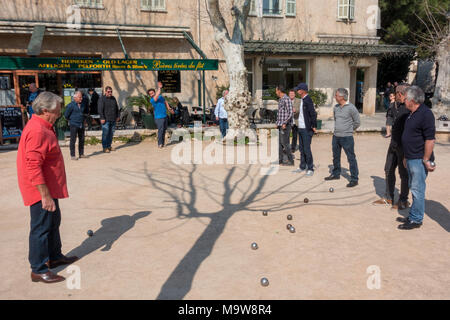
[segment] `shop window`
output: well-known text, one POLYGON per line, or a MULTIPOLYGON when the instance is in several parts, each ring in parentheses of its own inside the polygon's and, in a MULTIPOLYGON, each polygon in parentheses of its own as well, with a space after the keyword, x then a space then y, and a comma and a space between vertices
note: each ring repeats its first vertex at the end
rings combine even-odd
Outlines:
POLYGON ((141 0, 141 8, 142 10, 159 11, 166 11, 166 7, 165 0, 141 0))
POLYGON ((74 0, 74 4, 80 6, 80 7, 97 8, 103 8, 103 0, 74 0))
POLYGON ((16 105, 16 100, 14 86, 13 74, 11 73, 6 73, 4 74, 0 74, 0 106, 15 105, 16 105))
POLYGON ((291 59, 281 59, 267 58, 263 64, 263 99, 267 100, 276 99, 274 94, 276 86, 283 85, 288 90, 294 88, 298 83, 303 82, 308 83, 308 64, 307 60, 291 59))
POLYGON ((355 16, 355 0, 338 0, 338 19, 341 20, 354 20, 355 16))

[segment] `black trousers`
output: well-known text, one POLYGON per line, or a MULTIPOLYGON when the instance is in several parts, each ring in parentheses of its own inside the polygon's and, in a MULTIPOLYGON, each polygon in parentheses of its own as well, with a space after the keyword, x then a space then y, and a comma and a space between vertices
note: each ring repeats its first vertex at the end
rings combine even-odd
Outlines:
POLYGON ((75 146, 77 135, 78 137, 78 146, 79 156, 84 155, 84 145, 85 135, 84 128, 80 128, 75 126, 70 126, 70 151, 71 157, 75 157, 75 146))
POLYGON ((294 158, 291 151, 290 143, 290 139, 291 125, 286 125, 286 129, 282 129, 281 125, 279 128, 279 161, 282 162, 284 161, 284 154, 286 154, 289 162, 293 162, 294 158))
MULTIPOLYGON (((301 139, 300 138, 298 132, 298 126, 294 124, 292 127, 292 138, 291 147, 292 153, 295 153, 297 145, 297 141, 301 139)), ((298 141, 299 145, 300 145, 300 140, 299 143, 298 141)))
POLYGON ((57 211, 51 212, 42 209, 42 203, 40 201, 30 206, 30 212, 31 218, 29 240, 29 260, 33 273, 44 273, 48 272, 48 268, 45 263, 49 260, 57 260, 62 258, 61 247, 61 242, 59 230, 61 219, 61 215, 58 200, 54 199, 57 211))
POLYGON ((385 195, 386 199, 394 201, 394 195, 396 180, 395 170, 398 166, 398 169, 401 181, 401 187, 399 200, 405 203, 408 199, 409 190, 408 181, 408 172, 403 163, 404 154, 400 148, 390 145, 387 153, 385 166, 386 184, 386 193, 385 195))

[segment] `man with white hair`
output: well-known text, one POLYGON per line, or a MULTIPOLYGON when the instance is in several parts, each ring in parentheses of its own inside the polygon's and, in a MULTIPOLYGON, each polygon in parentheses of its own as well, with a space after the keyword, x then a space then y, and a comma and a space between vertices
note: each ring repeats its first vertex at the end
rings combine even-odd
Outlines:
POLYGON ((409 216, 405 218, 401 217, 396 220, 403 223, 397 227, 402 230, 410 230, 415 228, 419 228, 422 224, 425 208, 425 200, 426 178, 429 172, 433 172, 435 169, 433 149, 435 142, 435 119, 431 110, 424 104, 425 98, 424 92, 418 86, 411 86, 406 91, 406 97, 405 104, 410 113, 405 122, 405 126, 402 136, 402 142, 404 154, 404 164, 408 171, 409 179, 409 186, 412 194, 413 202, 410 208, 409 216))
POLYGON ((358 110, 352 103, 348 102, 348 91, 343 88, 338 88, 335 94, 335 98, 338 103, 334 108, 334 112, 335 128, 332 142, 333 158, 333 170, 330 176, 325 178, 326 181, 340 179, 341 171, 340 156, 341 158, 341 149, 344 149, 350 166, 351 178, 350 182, 347 185, 347 187, 353 187, 358 185, 358 177, 359 173, 356 158, 354 151, 354 142, 353 133, 360 125, 360 118, 358 110))
POLYGON ((225 137, 228 129, 229 128, 228 123, 228 119, 227 112, 224 107, 225 99, 229 91, 228 90, 224 90, 222 94, 222 96, 217 102, 217 103, 216 107, 214 111, 216 119, 216 121, 219 121, 219 125, 222 137, 223 138, 225 137))
POLYGON ((83 96, 82 91, 76 91, 73 97, 73 101, 68 105, 64 114, 65 118, 69 121, 70 131, 70 152, 72 160, 79 160, 75 155, 75 146, 77 135, 78 137, 78 144, 79 158, 87 158, 84 154, 84 143, 85 137, 84 118, 84 114, 87 113, 87 104, 82 104, 83 96))
POLYGON ((62 98, 50 92, 42 92, 34 101, 32 106, 35 114, 26 125, 22 133, 18 149, 17 162, 18 183, 25 206, 30 206, 31 218, 29 240, 29 261, 32 269, 31 280, 35 282, 53 283, 63 281, 64 277, 56 275, 49 270, 58 266, 75 262, 79 258, 64 256, 61 251, 61 242, 59 230, 61 216, 58 199, 68 198, 65 168, 63 158, 53 126, 55 122, 61 115, 62 98))

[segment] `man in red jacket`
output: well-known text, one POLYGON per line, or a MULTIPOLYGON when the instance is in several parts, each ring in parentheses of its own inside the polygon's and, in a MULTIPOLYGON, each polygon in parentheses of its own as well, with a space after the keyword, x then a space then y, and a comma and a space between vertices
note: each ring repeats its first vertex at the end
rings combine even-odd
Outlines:
POLYGON ((17 163, 18 181, 24 204, 30 207, 31 218, 29 242, 29 261, 31 265, 31 281, 36 282, 55 283, 66 279, 53 273, 48 269, 71 263, 79 259, 75 257, 65 257, 61 252, 61 241, 59 231, 61 217, 58 199, 68 198, 64 160, 52 125, 61 115, 62 98, 50 92, 42 92, 33 103, 32 107, 35 115, 27 124, 23 131, 18 148, 17 163))

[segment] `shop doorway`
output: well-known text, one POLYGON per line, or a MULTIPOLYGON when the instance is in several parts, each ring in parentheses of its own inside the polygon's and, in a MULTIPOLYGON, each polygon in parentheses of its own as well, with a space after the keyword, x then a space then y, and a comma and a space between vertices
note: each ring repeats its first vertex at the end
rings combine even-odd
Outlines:
POLYGON ((366 68, 362 68, 353 67, 351 70, 351 93, 350 100, 356 107, 361 114, 363 112, 364 104, 364 97, 365 93, 364 86, 366 68))
POLYGON ((37 74, 18 74, 17 77, 18 89, 18 97, 16 96, 18 99, 17 104, 21 104, 25 106, 26 105, 29 94, 29 87, 31 83, 36 83, 37 86, 39 86, 38 83, 37 74))

